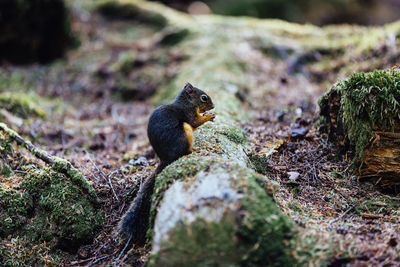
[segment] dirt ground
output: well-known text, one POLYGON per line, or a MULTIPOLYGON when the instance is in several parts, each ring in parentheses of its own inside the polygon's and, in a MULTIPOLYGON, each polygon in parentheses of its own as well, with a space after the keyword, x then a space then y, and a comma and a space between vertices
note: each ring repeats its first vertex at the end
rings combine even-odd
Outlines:
MULTIPOLYGON (((66 256, 63 263, 68 266, 100 266, 116 264, 123 266, 143 266, 147 259, 150 247, 129 247, 121 254, 125 244, 119 243, 114 233, 120 219, 134 198, 141 182, 154 170, 157 161, 146 138, 146 123, 153 106, 150 100, 151 88, 144 87, 141 98, 136 94, 126 96, 114 91, 118 76, 108 67, 117 61, 121 52, 136 51, 139 56, 134 68, 138 71, 154 67, 150 56, 157 53, 153 44, 152 29, 144 25, 138 25, 133 31, 131 22, 111 21, 75 10, 73 16, 73 28, 78 34, 83 45, 68 54, 68 65, 48 71, 45 77, 38 79, 38 93, 43 96, 62 99, 58 111, 52 113, 47 121, 39 121, 25 128, 22 133, 31 136, 35 144, 55 155, 68 159, 92 181, 101 201, 101 208, 105 216, 104 226, 91 244, 80 247, 76 253, 66 256)), ((287 61, 269 58, 255 49, 245 53, 238 49, 237 56, 246 58, 252 62, 245 75, 257 82, 258 88, 243 88, 243 104, 253 119, 242 124, 255 155, 261 155, 270 145, 276 145, 276 152, 269 157, 265 169, 259 171, 279 184, 280 188, 275 197, 280 209, 301 226, 324 234, 337 244, 338 252, 331 261, 331 266, 399 266, 400 217, 399 198, 379 190, 369 183, 360 183, 355 176, 348 174, 346 156, 337 156, 336 151, 316 129, 315 124, 318 115, 317 100, 326 89, 326 83, 319 83, 311 76, 301 73, 289 74, 287 61)), ((167 57, 169 64, 156 70, 164 80, 173 77, 181 59, 172 48, 167 57)), ((43 67, 33 66, 35 73, 40 73, 43 67)), ((157 81, 152 87, 157 88, 157 81)))

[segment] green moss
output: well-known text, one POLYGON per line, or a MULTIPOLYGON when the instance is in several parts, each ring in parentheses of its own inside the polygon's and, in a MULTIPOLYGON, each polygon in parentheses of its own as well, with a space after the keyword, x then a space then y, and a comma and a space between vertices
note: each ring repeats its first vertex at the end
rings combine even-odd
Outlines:
POLYGON ((24 226, 23 232, 32 240, 49 241, 56 237, 61 239, 65 242, 76 243, 84 242, 89 242, 102 222, 102 215, 84 195, 80 188, 65 179, 64 175, 49 168, 41 170, 33 169, 27 170, 28 174, 24 178, 21 187, 33 200, 37 209, 34 218, 28 224, 24 226))
POLYGON ((289 245, 292 251, 290 255, 293 255, 296 260, 296 264, 293 266, 329 266, 329 263, 335 256, 344 254, 337 245, 337 241, 335 239, 335 235, 324 233, 317 229, 308 228, 304 229, 298 228, 296 237, 290 240, 289 245))
POLYGON ((171 238, 162 245, 162 250, 155 255, 150 256, 149 266, 241 266, 237 263, 241 260, 242 253, 245 253, 244 248, 239 245, 239 241, 235 235, 236 231, 234 224, 234 218, 231 216, 226 216, 221 222, 207 222, 200 218, 189 224, 184 227, 178 225, 174 230, 170 231, 171 238))
POLYGON ((13 135, 14 131, 10 130, 4 123, 0 123, 0 128, 5 130, 0 131, 0 153, 4 155, 8 155, 12 156, 14 153, 14 151, 12 143, 9 138, 10 138, 10 134, 13 135))
POLYGON ((293 223, 285 216, 280 212, 276 205, 272 200, 258 184, 257 179, 254 177, 246 181, 247 185, 243 188, 245 195, 242 201, 243 219, 238 233, 252 249, 247 250, 242 261, 249 265, 278 266, 292 266, 295 262, 294 258, 289 255, 289 249, 287 241, 291 239, 294 235, 293 228, 293 223))
POLYGON ((171 167, 164 169, 157 177, 156 187, 155 194, 163 192, 168 188, 170 184, 176 180, 189 178, 193 176, 205 168, 206 168, 209 162, 204 161, 204 158, 200 159, 200 154, 198 156, 183 158, 171 164, 171 167))
POLYGON ((222 133, 227 136, 229 140, 237 144, 243 144, 248 141, 247 140, 246 136, 239 128, 235 127, 229 127, 222 133))
POLYGON ((267 172, 268 168, 268 158, 263 156, 253 155, 249 155, 249 159, 251 166, 256 172, 264 174, 267 172))
MULTIPOLYGON (((392 71, 388 70, 378 70, 368 73, 355 73, 346 79, 335 84, 332 90, 338 90, 341 95, 341 105, 339 118, 341 116, 345 135, 350 146, 354 147, 355 153, 353 163, 355 167, 360 167, 362 163, 364 155, 364 149, 366 145, 373 136, 372 128, 376 127, 381 130, 388 131, 394 130, 395 123, 399 121, 400 117, 400 72, 396 70, 392 71)), ((319 105, 325 105, 322 100, 319 105)))
POLYGON ((77 169, 73 167, 71 163, 64 159, 56 157, 53 157, 54 161, 55 159, 52 169, 58 172, 64 173, 65 174, 69 177, 72 182, 73 183, 77 185, 87 193, 88 193, 90 198, 94 201, 98 198, 97 197, 96 193, 93 188, 88 182, 85 178, 82 173, 80 173, 77 169))
POLYGON ((2 161, 1 159, 0 162, 0 175, 9 176, 13 175, 14 173, 10 167, 7 163, 2 161))
POLYGON ((42 118, 46 117, 46 112, 38 103, 40 103, 40 99, 32 95, 27 94, 25 93, 5 92, 0 94, 0 108, 3 108, 18 116, 26 118, 32 115, 42 118))
POLYGON ((400 202, 399 204, 398 200, 394 200, 389 198, 384 197, 381 199, 367 200, 362 203, 354 208, 355 212, 359 214, 362 213, 366 213, 385 214, 396 214, 400 207, 400 202))
POLYGON ((0 185, 0 205, 1 209, 0 216, 0 236, 3 237, 13 233, 26 223, 29 218, 29 214, 33 211, 33 203, 31 198, 27 195, 22 192, 20 192, 13 190, 6 190, 0 185))
POLYGON ((288 203, 288 207, 292 210, 299 213, 303 213, 305 211, 302 208, 299 204, 299 203, 294 200, 293 200, 288 203))

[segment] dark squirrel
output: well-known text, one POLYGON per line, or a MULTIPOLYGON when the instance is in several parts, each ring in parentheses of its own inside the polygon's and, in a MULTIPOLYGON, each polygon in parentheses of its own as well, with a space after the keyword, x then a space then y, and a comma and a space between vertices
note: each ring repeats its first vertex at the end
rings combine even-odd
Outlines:
POLYGON ((147 132, 150 143, 158 157, 160 158, 160 162, 154 173, 146 180, 134 201, 123 217, 120 226, 120 234, 126 238, 130 238, 135 244, 140 245, 144 244, 146 232, 149 224, 149 217, 151 205, 151 199, 155 183, 156 176, 168 165, 179 158, 192 152, 193 132, 196 128, 208 121, 214 121, 215 114, 201 114, 215 107, 210 97, 203 91, 187 83, 183 89, 178 95, 173 103, 156 108, 151 115, 148 124, 147 132))

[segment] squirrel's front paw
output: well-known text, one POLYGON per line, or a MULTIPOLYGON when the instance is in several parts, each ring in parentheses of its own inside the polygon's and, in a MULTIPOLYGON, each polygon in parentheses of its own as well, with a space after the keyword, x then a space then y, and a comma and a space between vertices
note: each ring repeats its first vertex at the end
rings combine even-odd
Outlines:
POLYGON ((207 114, 209 121, 214 121, 214 120, 216 116, 216 114, 210 113, 211 114, 207 114))

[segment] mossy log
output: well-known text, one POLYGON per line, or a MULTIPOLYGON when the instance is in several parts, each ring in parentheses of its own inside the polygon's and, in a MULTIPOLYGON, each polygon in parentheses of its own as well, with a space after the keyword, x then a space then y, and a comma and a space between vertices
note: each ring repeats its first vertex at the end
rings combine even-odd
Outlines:
POLYGON ((400 184, 400 76, 400 72, 396 70, 383 70, 370 73, 356 73, 346 79, 335 84, 332 89, 320 99, 321 131, 327 133, 330 141, 334 142, 351 156, 353 168, 360 179, 372 178, 378 184, 388 189, 398 189, 400 184))

